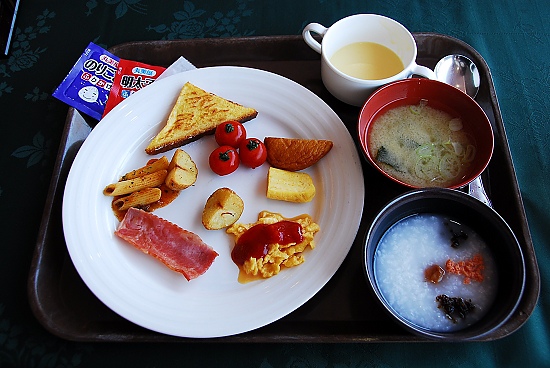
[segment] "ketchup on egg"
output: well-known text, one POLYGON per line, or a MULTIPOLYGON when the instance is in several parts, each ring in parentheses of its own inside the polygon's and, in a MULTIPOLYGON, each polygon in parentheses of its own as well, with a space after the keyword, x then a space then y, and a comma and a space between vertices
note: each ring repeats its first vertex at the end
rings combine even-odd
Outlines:
POLYGON ((237 265, 242 266, 247 259, 254 258, 261 258, 267 254, 269 244, 277 243, 281 245, 285 245, 293 243, 299 243, 303 241, 303 234, 301 224, 291 221, 281 221, 273 224, 258 224, 252 227, 240 236, 236 244, 231 253, 232 259, 237 265))

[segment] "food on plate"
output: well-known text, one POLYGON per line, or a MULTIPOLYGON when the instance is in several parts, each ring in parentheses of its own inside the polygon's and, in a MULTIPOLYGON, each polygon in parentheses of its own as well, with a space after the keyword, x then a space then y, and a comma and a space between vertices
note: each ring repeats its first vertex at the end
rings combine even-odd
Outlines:
POLYGON ((151 204, 160 200, 162 195, 162 192, 160 188, 155 187, 153 188, 147 188, 131 193, 128 195, 120 197, 112 201, 112 206, 119 211, 125 211, 132 207, 143 207, 147 205, 151 204))
POLYGON ((229 120, 236 120, 242 123, 257 117, 257 111, 252 108, 243 106, 206 91, 188 82, 183 87, 169 116, 165 125, 158 134, 154 137, 145 150, 148 154, 157 154, 178 147, 195 140, 207 134, 213 134, 217 126, 222 123, 229 120))
POLYGON ((155 187, 159 186, 164 183, 168 172, 164 169, 165 170, 159 170, 143 176, 137 177, 131 179, 123 180, 108 185, 104 188, 103 193, 104 195, 113 196, 118 196, 132 193, 146 188, 155 187))
POLYGON ((228 228, 226 232, 235 236, 235 245, 231 253, 232 259, 239 268, 239 282, 243 283, 263 278, 268 278, 278 274, 282 269, 297 266, 305 261, 303 253, 308 248, 315 249, 314 235, 321 229, 309 215, 305 214, 292 218, 285 218, 280 214, 267 211, 263 211, 259 213, 257 222, 246 224, 236 223, 228 228))
POLYGON ((374 260, 375 278, 382 295, 396 313, 408 321, 431 331, 444 332, 456 331, 467 327, 477 322, 490 310, 495 300, 499 282, 496 261, 486 241, 474 230, 456 219, 433 213, 413 214, 400 220, 386 231, 379 242, 375 251, 374 260), (457 234, 462 234, 460 244, 456 247, 455 238, 457 234))
POLYGON ((333 148, 333 142, 329 140, 307 139, 267 137, 263 140, 267 148, 267 160, 270 165, 277 168, 292 171, 299 171, 311 166, 317 162, 327 154, 333 148))
POLYGON ((239 157, 241 162, 246 166, 251 168, 255 168, 260 166, 266 161, 267 155, 267 151, 265 146, 263 142, 256 138, 247 138, 240 144, 239 149, 239 157))
POLYGON ((246 140, 246 130, 244 125, 237 121, 231 120, 233 121, 227 121, 217 126, 215 133, 215 139, 217 143, 221 146, 228 145, 233 147, 238 148, 242 141, 246 140))
POLYGON ((218 254, 214 249, 202 241, 199 236, 155 215, 139 209, 130 208, 114 233, 146 254, 158 259, 170 269, 181 274, 189 281, 205 273, 211 266, 218 254))
POLYGON ((129 180, 135 178, 144 176, 155 172, 161 170, 169 170, 169 166, 170 164, 166 156, 163 156, 157 160, 153 160, 145 166, 127 173, 121 177, 120 181, 129 180))
POLYGON ((241 216, 244 210, 244 202, 234 191, 228 188, 220 188, 213 192, 207 200, 202 215, 202 223, 205 228, 209 230, 218 230, 229 226, 235 223, 241 216))
POLYGON ((314 198, 316 191, 312 178, 306 172, 295 172, 278 169, 279 168, 270 167, 268 171, 267 190, 267 198, 271 199, 302 203, 311 201, 314 198))
POLYGON ((407 184, 418 187, 446 187, 454 185, 460 182, 469 174, 472 167, 471 163, 476 155, 476 146, 473 138, 463 126, 461 119, 454 117, 446 112, 430 107, 424 99, 419 104, 399 106, 388 110, 374 121, 368 137, 369 154, 373 157, 379 167, 389 175, 407 184))
POLYGON ((238 154, 237 149, 230 146, 222 146, 217 148, 210 154, 209 159, 209 165, 212 171, 217 174, 221 176, 227 175, 235 171, 238 167, 240 163, 240 159, 238 154))
POLYGON ((215 134, 217 143, 222 145, 212 152, 209 158, 209 163, 212 170, 219 175, 226 175, 235 171, 241 163, 250 168, 255 168, 262 165, 266 160, 267 155, 266 148, 263 142, 256 138, 246 138, 246 131, 240 122, 225 122, 218 126, 215 134), (236 135, 232 134, 238 130, 240 132, 236 135), (230 134, 226 134, 229 130, 230 134))
POLYGON ((118 182, 107 185, 104 189, 103 193, 108 196, 113 196, 111 207, 116 217, 121 221, 129 207, 139 208, 149 212, 168 205, 179 195, 180 191, 193 184, 196 180, 198 173, 195 163, 185 151, 177 148, 170 162, 165 155, 157 159, 150 159, 146 165, 123 175, 118 182))
POLYGON ((183 190, 194 184, 196 182, 198 175, 198 170, 196 164, 188 153, 181 149, 177 149, 174 154, 168 168, 168 173, 165 182, 168 187, 173 190, 183 190))

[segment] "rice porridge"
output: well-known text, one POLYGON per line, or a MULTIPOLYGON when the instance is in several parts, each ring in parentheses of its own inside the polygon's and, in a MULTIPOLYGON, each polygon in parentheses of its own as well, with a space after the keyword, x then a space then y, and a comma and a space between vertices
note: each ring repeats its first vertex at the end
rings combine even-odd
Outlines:
POLYGON ((412 323, 430 330, 440 332, 456 331, 473 324, 483 317, 490 308, 495 298, 498 279, 495 263, 489 248, 478 234, 468 227, 438 214, 416 214, 401 220, 392 226, 382 237, 375 252, 374 263, 374 273, 382 295, 398 314, 412 323))

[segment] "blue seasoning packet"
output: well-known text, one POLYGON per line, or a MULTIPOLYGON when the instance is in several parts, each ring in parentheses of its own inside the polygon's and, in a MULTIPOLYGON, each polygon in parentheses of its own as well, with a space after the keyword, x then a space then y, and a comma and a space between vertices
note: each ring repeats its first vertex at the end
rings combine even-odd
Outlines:
POLYGON ((120 58, 91 42, 84 51, 71 70, 53 94, 54 97, 66 103, 79 111, 88 115, 98 120, 102 117, 117 70, 118 64, 120 58))

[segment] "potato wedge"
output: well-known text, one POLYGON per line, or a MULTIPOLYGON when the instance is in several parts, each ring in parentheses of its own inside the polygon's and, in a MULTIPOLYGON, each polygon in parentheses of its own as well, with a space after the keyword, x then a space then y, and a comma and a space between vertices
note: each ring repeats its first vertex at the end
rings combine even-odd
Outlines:
POLYGON ((229 226, 235 223, 241 216, 244 210, 244 202, 234 191, 228 188, 220 188, 210 195, 205 205, 202 216, 202 222, 204 227, 209 230, 218 230, 229 226))
POLYGON ((188 153, 180 149, 177 149, 168 167, 168 174, 164 183, 172 190, 182 190, 187 188, 196 182, 198 175, 198 170, 194 162, 188 153))

